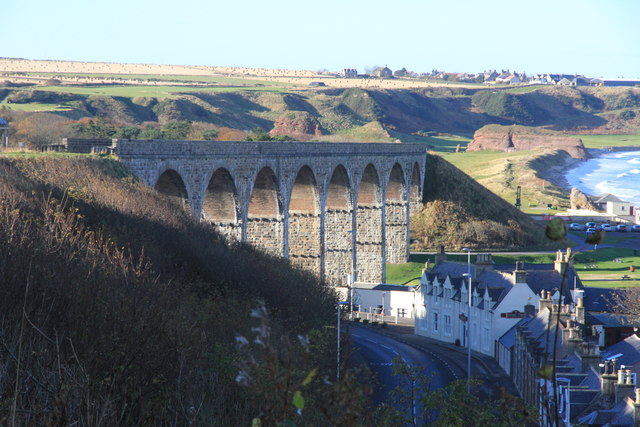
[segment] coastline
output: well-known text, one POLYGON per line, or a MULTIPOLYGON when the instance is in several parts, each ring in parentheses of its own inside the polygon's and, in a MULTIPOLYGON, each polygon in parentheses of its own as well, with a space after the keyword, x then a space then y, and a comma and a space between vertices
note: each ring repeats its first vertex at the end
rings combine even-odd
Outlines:
MULTIPOLYGON (((559 187, 569 195, 573 187, 570 184, 567 178, 569 172, 583 164, 585 161, 596 159, 605 155, 613 153, 634 152, 640 152, 640 146, 615 146, 617 147, 595 148, 587 149, 587 153, 591 156, 587 159, 573 159, 574 161, 568 161, 564 168, 554 168, 560 170, 550 171, 549 175, 544 178, 548 180, 559 187)), ((595 194, 582 188, 577 188, 583 193, 590 196, 597 196, 600 194, 595 194)), ((620 197, 624 199, 624 196, 616 195, 620 197)))

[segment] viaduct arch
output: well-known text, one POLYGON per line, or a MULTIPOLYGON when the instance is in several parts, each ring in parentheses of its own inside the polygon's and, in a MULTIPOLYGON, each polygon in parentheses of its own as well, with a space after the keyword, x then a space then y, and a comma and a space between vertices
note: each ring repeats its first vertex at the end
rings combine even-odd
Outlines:
POLYGON ((380 283, 385 281, 385 263, 405 263, 409 256, 409 217, 421 206, 426 157, 424 146, 419 144, 379 143, 229 142, 149 140, 118 140, 116 151, 121 161, 144 182, 170 197, 198 218, 215 226, 227 239, 244 241, 275 255, 287 257, 294 265, 310 270, 332 285, 345 286, 350 276, 360 283, 380 283))

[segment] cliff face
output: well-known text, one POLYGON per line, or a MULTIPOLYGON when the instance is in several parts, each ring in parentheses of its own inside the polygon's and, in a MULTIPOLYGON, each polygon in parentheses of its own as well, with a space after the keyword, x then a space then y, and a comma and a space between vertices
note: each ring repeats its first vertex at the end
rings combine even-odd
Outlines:
POLYGON ((280 116, 274 123, 274 127, 270 132, 271 135, 286 135, 295 138, 305 140, 312 136, 318 136, 322 135, 321 127, 317 119, 307 112, 297 112, 289 112, 280 116))
POLYGON ((551 133, 528 133, 526 128, 509 126, 486 126, 475 132, 474 137, 467 147, 467 151, 489 150, 506 151, 534 150, 539 149, 547 149, 564 150, 572 157, 578 159, 585 159, 590 158, 581 140, 582 139, 555 135, 551 133))

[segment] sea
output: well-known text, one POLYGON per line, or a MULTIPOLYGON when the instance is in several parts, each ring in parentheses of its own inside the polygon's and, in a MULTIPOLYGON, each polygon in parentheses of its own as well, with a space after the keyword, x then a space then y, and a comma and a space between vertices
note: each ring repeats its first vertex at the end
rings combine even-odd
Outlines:
POLYGON ((575 187, 587 194, 599 196, 604 193, 610 193, 625 201, 633 202, 636 206, 640 206, 640 151, 626 151, 624 152, 606 152, 584 162, 566 173, 566 179, 571 187, 575 187))

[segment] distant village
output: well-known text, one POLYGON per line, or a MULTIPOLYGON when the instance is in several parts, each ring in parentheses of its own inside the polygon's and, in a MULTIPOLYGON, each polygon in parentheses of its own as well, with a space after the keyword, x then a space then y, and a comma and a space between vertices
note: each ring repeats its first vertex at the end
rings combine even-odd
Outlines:
POLYGON ((376 68, 369 73, 359 74, 357 69, 346 68, 338 75, 345 78, 407 78, 444 81, 470 83, 499 84, 559 85, 566 86, 633 86, 640 85, 640 80, 634 79, 614 79, 592 78, 577 74, 562 74, 544 73, 528 75, 524 72, 520 73, 507 70, 490 70, 479 73, 455 73, 433 70, 429 73, 418 73, 409 71, 404 68, 394 71, 385 66, 376 68))

